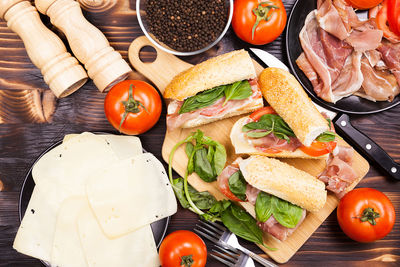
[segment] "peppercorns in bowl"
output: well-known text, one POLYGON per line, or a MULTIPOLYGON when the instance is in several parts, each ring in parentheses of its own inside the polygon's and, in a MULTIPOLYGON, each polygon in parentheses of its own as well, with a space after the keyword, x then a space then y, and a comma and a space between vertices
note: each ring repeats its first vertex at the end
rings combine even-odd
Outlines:
POLYGON ((182 56, 188 56, 201 53, 209 49, 220 41, 227 31, 231 22, 233 13, 233 0, 204 0, 200 1, 196 0, 137 0, 136 4, 137 16, 141 29, 149 40, 157 47, 169 53, 182 56))

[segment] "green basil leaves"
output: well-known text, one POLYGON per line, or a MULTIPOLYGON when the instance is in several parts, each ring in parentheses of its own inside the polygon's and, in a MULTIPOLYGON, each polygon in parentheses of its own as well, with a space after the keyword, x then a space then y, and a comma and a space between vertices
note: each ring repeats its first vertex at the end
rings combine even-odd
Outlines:
POLYGON ((242 131, 246 133, 248 137, 255 138, 260 138, 272 133, 277 137, 285 140, 290 143, 290 137, 295 137, 295 135, 291 128, 287 124, 279 115, 273 114, 265 114, 256 122, 252 122, 248 123, 242 127, 242 131), (253 130, 262 130, 264 131, 249 132, 253 130))
POLYGON ((326 131, 320 135, 316 138, 316 141, 323 142, 330 142, 335 140, 336 136, 337 135, 333 132, 329 131, 326 131))
POLYGON ((258 221, 263 222, 267 221, 271 215, 283 226, 288 228, 292 228, 296 227, 302 216, 303 209, 297 206, 279 198, 261 191, 258 195, 256 201, 255 207, 256 217, 258 221))
POLYGON ((244 201, 246 200, 246 188, 247 184, 240 170, 231 175, 229 178, 228 183, 230 191, 237 197, 241 200, 244 201))
POLYGON ((226 97, 225 101, 223 105, 225 105, 227 101, 232 100, 240 100, 248 98, 252 95, 252 90, 248 80, 243 80, 235 83, 226 85, 218 86, 214 88, 201 92, 193 96, 186 99, 178 112, 180 114, 186 113, 212 105, 219 99, 225 96, 226 97))

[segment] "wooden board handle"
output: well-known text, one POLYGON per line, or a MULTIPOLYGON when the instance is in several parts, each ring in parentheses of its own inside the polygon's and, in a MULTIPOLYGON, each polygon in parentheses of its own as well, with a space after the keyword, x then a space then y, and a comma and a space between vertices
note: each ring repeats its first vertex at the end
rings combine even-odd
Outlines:
POLYGON ((192 65, 181 60, 173 55, 166 52, 153 45, 149 39, 145 36, 140 36, 133 41, 130 46, 128 54, 129 60, 133 67, 139 72, 154 83, 163 95, 165 88, 174 76, 179 73, 187 69, 192 66, 192 65), (146 46, 151 46, 156 50, 157 54, 155 61, 151 62, 144 62, 140 59, 139 54, 141 49, 146 46), (160 70, 163 70, 161 75, 160 70))

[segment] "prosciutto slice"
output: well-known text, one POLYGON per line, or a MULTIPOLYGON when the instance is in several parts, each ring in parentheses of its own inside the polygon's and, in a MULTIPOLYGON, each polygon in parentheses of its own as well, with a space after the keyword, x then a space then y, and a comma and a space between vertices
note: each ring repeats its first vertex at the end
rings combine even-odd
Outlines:
POLYGON ((262 96, 259 88, 257 82, 254 78, 253 80, 249 80, 252 90, 253 94, 249 98, 242 100, 229 100, 224 106, 225 96, 216 101, 213 105, 200 109, 190 112, 179 114, 178 112, 184 101, 175 101, 171 102, 168 106, 167 123, 167 127, 169 131, 171 131, 182 126, 186 122, 198 118, 219 118, 223 117, 227 114, 244 109, 253 104, 254 100, 258 99, 262 102, 262 96))
POLYGON ((358 92, 357 95, 361 96, 373 101, 392 101, 396 95, 400 94, 400 88, 396 80, 396 77, 388 71, 382 70, 377 70, 371 66, 370 62, 366 58, 362 58, 361 68, 364 78, 362 85, 362 91, 358 92))
POLYGON ((363 52, 370 50, 375 50, 381 43, 383 35, 383 31, 377 29, 374 19, 371 19, 358 26, 354 28, 349 37, 344 40, 351 45, 356 51, 363 52))
MULTIPOLYGON (((332 0, 327 0, 323 1, 319 1, 318 10, 317 8, 316 16, 320 27, 334 36, 341 40, 345 39, 349 36, 348 27, 343 21, 341 16, 336 8, 333 4, 332 0)), ((343 10, 341 10, 343 17, 344 13, 343 10)))
POLYGON ((340 200, 346 192, 346 188, 351 184, 357 179, 357 175, 352 167, 353 154, 354 150, 350 147, 338 146, 338 153, 335 155, 331 154, 328 160, 327 165, 324 171, 320 174, 319 179, 327 185, 326 188, 336 194, 336 195, 340 200))
POLYGON ((278 138, 272 133, 271 133, 267 135, 267 136, 259 138, 248 138, 249 143, 254 146, 259 150, 274 149, 282 151, 282 150, 289 151, 293 152, 294 151, 302 145, 300 141, 295 137, 290 137, 290 142, 287 142, 286 140, 278 138))
POLYGON ((384 41, 380 47, 379 46, 378 50, 382 55, 382 59, 390 70, 395 76, 397 80, 397 82, 400 86, 400 43, 396 44, 391 43, 387 41, 384 41))
POLYGON ((293 228, 289 228, 282 226, 271 214, 271 217, 265 222, 264 223, 260 222, 257 223, 260 228, 265 232, 267 232, 276 238, 282 241, 286 240, 288 236, 290 236, 301 224, 304 220, 306 216, 306 212, 303 208, 303 211, 302 216, 298 224, 293 228))

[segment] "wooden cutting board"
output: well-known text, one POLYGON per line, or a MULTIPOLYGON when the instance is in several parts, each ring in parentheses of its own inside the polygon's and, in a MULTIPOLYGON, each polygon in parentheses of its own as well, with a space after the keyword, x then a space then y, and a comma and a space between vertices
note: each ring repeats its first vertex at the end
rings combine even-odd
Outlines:
MULTIPOLYGON (((176 57, 161 50, 156 47, 144 36, 134 39, 129 49, 129 59, 134 68, 154 83, 162 94, 167 85, 174 76, 180 72, 192 66, 176 57), (144 63, 139 58, 139 52, 143 46, 152 46, 157 52, 157 57, 155 61, 150 63, 144 63)), ((336 207, 339 201, 333 194, 329 193, 325 206, 317 213, 312 213, 308 212, 305 220, 288 239, 283 242, 279 241, 268 234, 264 234, 264 242, 266 246, 276 248, 276 251, 271 251, 261 246, 259 247, 278 263, 283 263, 287 262, 331 213, 336 207)), ((172 148, 176 143, 184 139, 190 134, 197 129, 201 129, 206 135, 218 141, 225 146, 227 153, 227 164, 231 162, 239 155, 236 155, 230 141, 229 135, 232 126, 242 115, 219 121, 196 128, 188 129, 180 129, 166 133, 162 149, 162 154, 165 161, 168 162, 169 155, 172 148)), ((290 164, 315 176, 322 172, 326 165, 325 160, 293 159, 282 159, 282 161, 290 164)), ((219 200, 225 198, 223 194, 219 191, 216 182, 211 183, 207 183, 200 179, 196 174, 192 174, 188 178, 189 183, 199 191, 208 191, 212 194, 219 200)), ((358 183, 367 173, 369 169, 369 164, 362 156, 355 152, 353 166, 359 178, 353 183, 349 190, 353 189, 358 183)), ((172 164, 174 170, 183 177, 185 172, 188 160, 182 145, 176 152, 172 164)), ((242 206, 255 217, 254 207, 248 203, 243 203, 242 206)), ((263 69, 258 63, 254 62, 258 75, 263 69)), ((349 146, 346 142, 340 140, 341 145, 349 146)))

